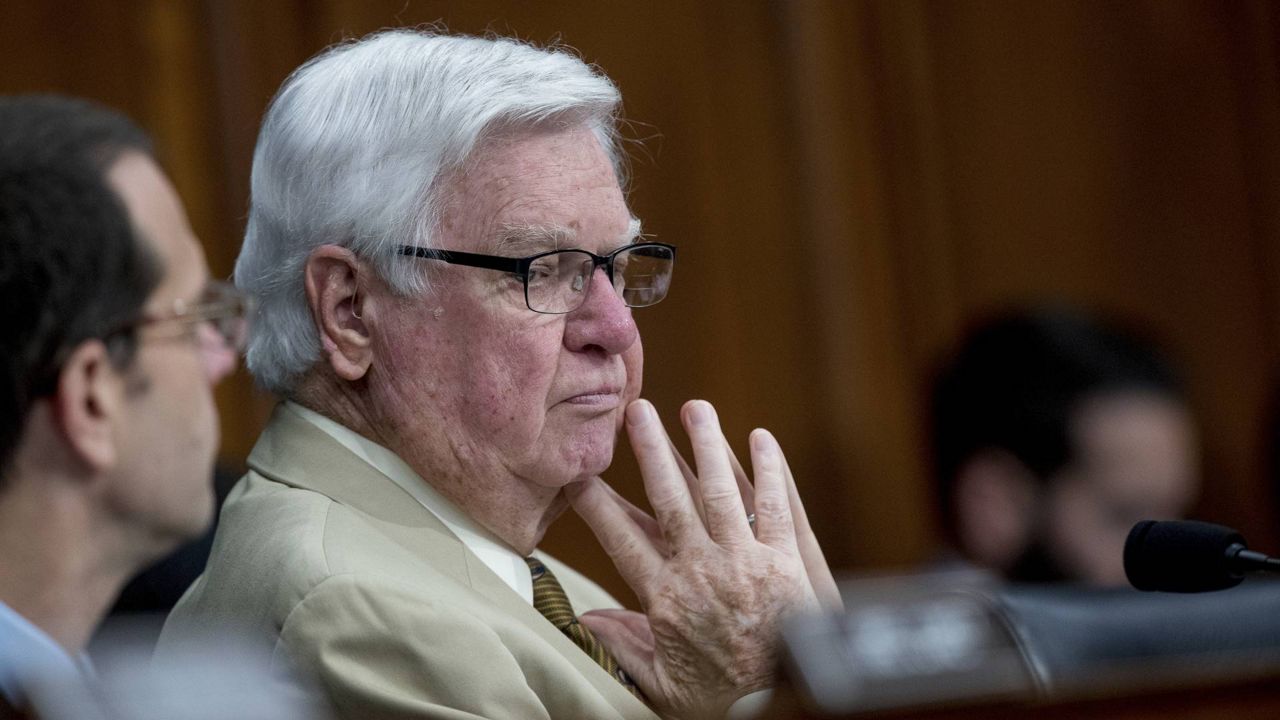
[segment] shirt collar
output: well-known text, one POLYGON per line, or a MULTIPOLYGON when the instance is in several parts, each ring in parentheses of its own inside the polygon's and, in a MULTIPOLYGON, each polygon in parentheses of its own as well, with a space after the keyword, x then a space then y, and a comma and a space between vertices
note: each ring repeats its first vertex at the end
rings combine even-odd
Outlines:
POLYGON ((291 410, 327 434, 354 454, 385 475, 408 493, 437 518, 474 554, 502 580, 529 603, 533 602, 532 581, 528 566, 521 556, 486 529, 481 526, 424 480, 394 452, 319 413, 291 401, 285 401, 291 410))
POLYGON ((4 603, 0 601, 0 691, 11 704, 21 706, 26 700, 25 688, 44 678, 51 678, 80 675, 92 676, 92 668, 87 656, 83 654, 74 659, 45 632, 4 603))

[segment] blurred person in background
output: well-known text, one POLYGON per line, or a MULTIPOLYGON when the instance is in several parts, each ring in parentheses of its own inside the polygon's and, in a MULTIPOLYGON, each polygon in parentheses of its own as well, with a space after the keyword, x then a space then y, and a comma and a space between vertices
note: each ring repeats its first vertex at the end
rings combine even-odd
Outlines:
POLYGON ((147 136, 123 115, 88 102, 53 95, 0 98, 0 302, 6 317, 0 328, 0 709, 0 713, 59 714, 42 706, 37 688, 59 686, 91 672, 83 652, 93 630, 126 581, 142 567, 209 527, 214 499, 209 480, 219 437, 212 387, 232 369, 244 330, 246 303, 232 286, 212 281, 201 249, 174 189, 155 160, 147 136))
POLYGON ((1140 338, 1077 313, 1057 308, 1003 314, 974 326, 934 380, 931 402, 932 442, 937 495, 947 537, 963 559, 1019 582, 1067 581, 1098 585, 1125 585, 1122 551, 1129 530, 1138 520, 1181 518, 1196 498, 1199 485, 1199 449, 1196 426, 1176 374, 1156 349, 1140 338))

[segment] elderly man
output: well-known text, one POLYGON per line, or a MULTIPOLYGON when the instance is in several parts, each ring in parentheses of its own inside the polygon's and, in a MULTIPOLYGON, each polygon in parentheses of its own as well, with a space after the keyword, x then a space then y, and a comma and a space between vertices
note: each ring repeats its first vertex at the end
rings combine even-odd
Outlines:
POLYGON ((37 688, 75 676, 83 666, 83 650, 95 627, 129 576, 179 543, 204 531, 212 517, 213 495, 209 480, 218 434, 211 387, 233 367, 246 307, 234 287, 210 281, 204 257, 174 190, 154 160, 146 136, 123 116, 86 102, 56 97, 0 98, 0 301, 6 312, 0 338, 0 552, 0 717, 19 710, 43 713, 37 688))
POLYGON ((751 436, 754 489, 732 459, 710 405, 692 401, 682 414, 695 451, 697 475, 675 454, 650 403, 638 401, 643 353, 631 309, 662 301, 671 280, 675 248, 642 239, 619 185, 622 157, 613 136, 618 90, 575 56, 512 42, 394 30, 331 49, 296 71, 281 88, 264 121, 254 161, 251 216, 235 279, 263 303, 247 359, 260 384, 285 398, 249 459, 250 470, 226 504, 209 567, 172 614, 161 643, 226 622, 247 623, 285 657, 316 673, 345 717, 631 718, 717 716, 742 696, 770 685, 775 659, 774 637, 780 615, 838 600, 776 442, 762 429, 751 436), (535 547, 569 502, 587 520, 643 603, 644 614, 624 611, 600 588, 535 547), (657 519, 620 500, 598 477, 609 466, 624 413, 657 519))

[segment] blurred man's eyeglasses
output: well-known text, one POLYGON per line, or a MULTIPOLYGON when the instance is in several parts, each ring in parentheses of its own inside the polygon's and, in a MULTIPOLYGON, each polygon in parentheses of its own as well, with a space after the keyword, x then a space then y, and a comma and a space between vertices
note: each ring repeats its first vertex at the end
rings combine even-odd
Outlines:
POLYGON ((203 326, 212 330, 225 347, 238 353, 244 350, 248 335, 248 327, 254 304, 252 298, 226 282, 214 281, 208 283, 199 297, 194 300, 177 299, 170 310, 160 314, 145 316, 117 329, 114 334, 147 326, 174 325, 184 327, 203 326))
POLYGON ((628 245, 603 256, 579 249, 554 250, 523 258, 514 258, 411 246, 399 246, 400 255, 441 261, 452 264, 496 270, 517 275, 524 284, 526 304, 531 311, 546 314, 561 314, 571 312, 583 304, 597 267, 603 267, 619 298, 629 307, 647 307, 659 302, 667 295, 673 271, 675 247, 666 243, 647 242, 628 245))

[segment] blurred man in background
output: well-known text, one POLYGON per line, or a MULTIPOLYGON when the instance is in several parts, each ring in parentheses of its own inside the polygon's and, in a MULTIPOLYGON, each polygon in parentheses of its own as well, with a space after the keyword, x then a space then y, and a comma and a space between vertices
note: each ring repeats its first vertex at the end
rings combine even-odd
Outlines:
POLYGON ((1198 495, 1199 451, 1195 425, 1176 375, 1152 346, 1129 334, 1067 311, 1046 310, 1004 315, 975 326, 936 378, 932 398, 932 436, 938 493, 945 528, 955 548, 967 561, 992 569, 1015 581, 1072 581, 1103 585, 1125 585, 1121 550, 1128 532, 1137 520, 1181 518, 1198 495))
POLYGON ((233 368, 247 308, 235 288, 213 281, 177 194, 154 159, 147 136, 122 115, 87 102, 57 97, 0 98, 0 303, 7 319, 0 326, 0 625, 0 704, 10 711, 39 703, 31 689, 78 674, 86 667, 82 649, 125 581, 141 567, 208 527, 214 501, 209 479, 219 436, 212 387, 233 368))

